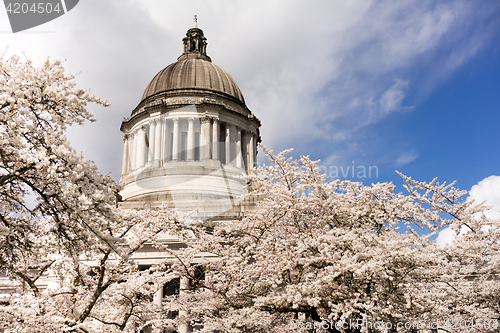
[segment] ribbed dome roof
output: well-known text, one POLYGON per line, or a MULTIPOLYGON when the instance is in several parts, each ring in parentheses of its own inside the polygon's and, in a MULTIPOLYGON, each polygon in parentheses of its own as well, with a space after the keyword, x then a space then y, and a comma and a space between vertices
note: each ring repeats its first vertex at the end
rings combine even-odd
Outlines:
POLYGON ((142 96, 142 100, 161 92, 185 89, 209 90, 229 95, 239 100, 244 104, 244 98, 234 79, 227 73, 219 67, 207 60, 200 58, 185 58, 169 65, 158 73, 147 86, 142 96))
POLYGON ((184 53, 179 57, 177 62, 171 64, 159 72, 148 85, 143 93, 141 101, 159 93, 180 90, 189 90, 210 91, 227 95, 236 99, 244 105, 245 104, 243 96, 236 83, 231 76, 219 67, 212 63, 206 52, 207 43, 202 30, 197 27, 195 18, 195 23, 194 27, 188 30, 186 35, 183 39, 184 47, 184 53))

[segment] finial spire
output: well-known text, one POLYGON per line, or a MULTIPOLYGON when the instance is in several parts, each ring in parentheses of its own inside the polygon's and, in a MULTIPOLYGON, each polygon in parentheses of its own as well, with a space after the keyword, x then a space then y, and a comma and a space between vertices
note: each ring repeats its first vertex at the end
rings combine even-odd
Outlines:
POLYGON ((211 61, 210 57, 206 55, 206 49, 207 43, 202 30, 198 27, 197 22, 197 15, 194 16, 193 26, 187 31, 186 35, 183 39, 184 48, 183 53, 177 60, 188 59, 198 59, 200 58, 209 61, 211 61))

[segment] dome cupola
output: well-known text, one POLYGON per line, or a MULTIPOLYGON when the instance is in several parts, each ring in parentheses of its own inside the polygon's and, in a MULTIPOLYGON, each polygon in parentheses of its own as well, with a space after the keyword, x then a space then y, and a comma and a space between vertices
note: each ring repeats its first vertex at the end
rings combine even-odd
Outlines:
POLYGON ((171 64, 159 72, 151 81, 146 88, 142 96, 141 101, 147 100, 158 95, 174 95, 182 93, 189 92, 200 94, 211 94, 223 96, 245 107, 245 102, 242 94, 238 86, 232 77, 226 72, 216 65, 212 63, 211 58, 206 54, 207 42, 203 32, 198 26, 195 18, 194 26, 187 31, 186 35, 183 39, 183 53, 178 57, 177 62, 171 64))
POLYGON ((187 31, 186 35, 183 39, 184 49, 183 54, 176 60, 192 59, 199 58, 211 62, 210 56, 209 58, 206 53, 206 49, 207 43, 202 30, 198 28, 197 23, 197 18, 195 14, 193 27, 187 31))

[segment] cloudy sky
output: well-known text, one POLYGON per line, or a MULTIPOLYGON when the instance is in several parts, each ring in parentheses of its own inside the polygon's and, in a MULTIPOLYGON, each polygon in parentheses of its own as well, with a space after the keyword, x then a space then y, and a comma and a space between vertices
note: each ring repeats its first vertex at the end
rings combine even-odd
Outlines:
POLYGON ((218 1, 123 0, 117 1, 81 0, 76 7, 58 19, 26 31, 12 34, 5 9, 0 10, 0 52, 10 55, 24 53, 38 64, 47 57, 63 59, 69 73, 80 73, 77 83, 113 103, 110 108, 90 107, 99 121, 70 130, 69 137, 73 146, 87 158, 95 161, 103 173, 110 173, 115 180, 119 180, 121 167, 122 135, 119 129, 123 117, 128 117, 140 100, 143 90, 156 73, 174 61, 182 52, 182 40, 195 15, 208 40, 207 55, 235 79, 243 93, 248 106, 261 120, 263 144, 276 151, 294 147, 294 156, 305 154, 322 161, 322 166, 329 176, 373 182, 386 181, 401 182, 394 169, 420 180, 458 181, 457 187, 468 190, 477 184, 485 193, 498 194, 500 185, 494 176, 500 174, 500 4, 499 0, 443 1, 411 0, 375 1, 363 0, 335 1, 331 0, 295 1, 290 0, 218 1), (360 172, 376 165, 371 174, 360 172))

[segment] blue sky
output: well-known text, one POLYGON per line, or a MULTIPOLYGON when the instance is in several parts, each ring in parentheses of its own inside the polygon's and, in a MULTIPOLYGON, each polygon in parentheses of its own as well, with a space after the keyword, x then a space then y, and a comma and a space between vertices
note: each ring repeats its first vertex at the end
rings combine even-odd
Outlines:
POLYGON ((380 167, 379 178, 383 181, 394 180, 393 168, 420 180, 430 180, 434 177, 448 181, 458 180, 458 186, 467 189, 487 176, 500 174, 500 134, 498 130, 500 115, 500 53, 498 47, 493 46, 469 61, 451 75, 449 79, 441 84, 424 99, 414 96, 419 93, 417 88, 409 91, 402 104, 415 107, 410 111, 398 113, 366 127, 360 135, 360 141, 367 160, 380 167), (394 159, 399 154, 402 160, 394 159))
POLYGON ((393 120, 395 126, 406 128, 408 131, 395 131, 402 140, 410 141, 412 145, 418 147, 420 157, 410 164, 401 169, 410 174, 421 174, 426 178, 432 177, 432 171, 451 180, 456 179, 467 188, 481 179, 493 174, 500 175, 500 154, 498 154, 500 146, 500 135, 498 129, 500 113, 500 54, 496 48, 484 52, 466 64, 450 77, 449 81, 440 87, 424 101, 418 104, 414 112, 398 119, 393 120))
MULTIPOLYGON (((293 146, 295 156, 302 154, 321 159, 325 169, 377 166, 378 176, 362 180, 367 183, 385 181, 401 182, 394 170, 398 170, 418 180, 458 181, 457 186, 466 190, 490 176, 500 176, 500 2, 496 0, 471 0, 441 1, 419 0, 363 0, 341 1, 326 0, 184 1, 136 0, 108 1, 86 0, 58 19, 24 32, 12 34, 5 11, 0 9, 0 49, 7 49, 6 56, 25 51, 27 56, 39 63, 48 56, 64 60, 69 73, 79 73, 77 84, 114 103, 108 110, 91 106, 98 119, 97 123, 71 129, 68 135, 74 147, 96 163, 103 173, 110 173, 118 182, 121 169, 122 137, 120 123, 138 103, 145 87, 157 72, 176 60, 182 51, 182 41, 195 13, 208 41, 207 52, 213 62, 225 70, 236 80, 250 109, 262 120, 262 143, 276 152, 293 146)), ((500 192, 500 181, 490 177, 483 185, 492 195, 500 192)))

